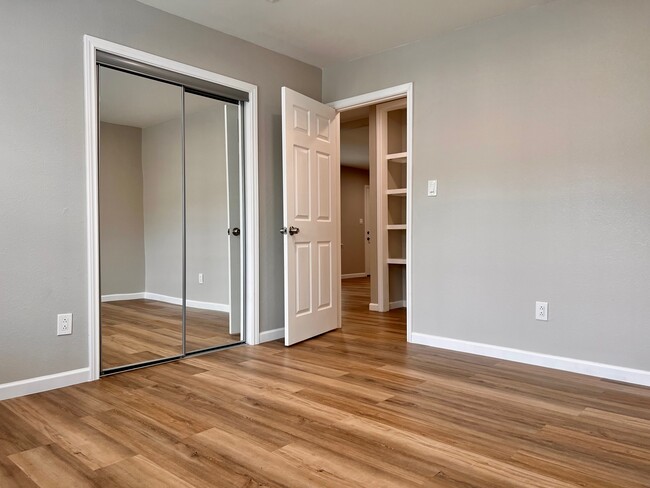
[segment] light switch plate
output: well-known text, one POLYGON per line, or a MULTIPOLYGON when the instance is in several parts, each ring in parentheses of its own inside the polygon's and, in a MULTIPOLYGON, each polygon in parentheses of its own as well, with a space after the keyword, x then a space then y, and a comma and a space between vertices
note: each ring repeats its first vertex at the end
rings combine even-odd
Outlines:
POLYGON ((431 197, 436 196, 437 196, 437 180, 428 180, 427 191, 427 196, 431 197))

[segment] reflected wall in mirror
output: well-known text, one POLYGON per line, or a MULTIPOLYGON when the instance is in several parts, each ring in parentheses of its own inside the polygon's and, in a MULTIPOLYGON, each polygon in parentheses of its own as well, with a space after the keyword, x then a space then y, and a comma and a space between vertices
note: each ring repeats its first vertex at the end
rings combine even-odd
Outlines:
POLYGON ((185 164, 186 206, 186 351, 190 352, 235 343, 243 340, 240 324, 241 319, 240 280, 240 198, 238 105, 191 93, 185 93, 185 164))
POLYGON ((100 125, 99 184, 101 366, 102 371, 149 361, 182 355, 182 240, 183 236, 182 217, 183 202, 182 169, 182 87, 104 67, 99 67, 99 111, 100 125))

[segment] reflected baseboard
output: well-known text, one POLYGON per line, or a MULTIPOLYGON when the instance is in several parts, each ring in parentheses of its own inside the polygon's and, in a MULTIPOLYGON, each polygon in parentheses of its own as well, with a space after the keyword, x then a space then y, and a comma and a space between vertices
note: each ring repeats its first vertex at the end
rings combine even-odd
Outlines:
POLYGON ((117 294, 106 295, 102 295, 101 300, 103 302, 121 301, 125 300, 129 300, 144 299, 145 297, 145 292, 138 292, 140 293, 117 294))
MULTIPOLYGON (((140 293, 118 294, 104 295, 100 298, 102 302, 107 302, 127 300, 146 299, 153 300, 176 305, 182 305, 182 299, 178 297, 174 297, 165 295, 148 292, 138 292, 140 293)), ((230 313, 230 307, 228 304, 224 304, 213 302, 208 302, 193 300, 187 300, 187 307, 208 310, 224 312, 230 313)))

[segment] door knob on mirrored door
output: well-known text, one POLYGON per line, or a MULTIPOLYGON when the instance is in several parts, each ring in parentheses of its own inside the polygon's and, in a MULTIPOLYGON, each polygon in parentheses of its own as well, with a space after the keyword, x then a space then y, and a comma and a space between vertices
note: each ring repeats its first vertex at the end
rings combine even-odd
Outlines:
POLYGON ((228 229, 228 235, 231 235, 236 236, 236 237, 240 235, 240 229, 236 227, 231 230, 232 229, 228 229))

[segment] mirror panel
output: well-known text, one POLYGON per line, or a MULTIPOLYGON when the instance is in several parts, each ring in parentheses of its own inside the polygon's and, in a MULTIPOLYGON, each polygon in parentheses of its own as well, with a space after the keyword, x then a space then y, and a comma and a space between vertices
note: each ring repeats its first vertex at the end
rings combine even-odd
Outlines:
MULTIPOLYGON (((229 228, 244 229, 243 194, 243 166, 241 162, 240 115, 239 106, 225 104, 225 128, 227 163, 229 214, 229 228)), ((242 254, 244 249, 245 233, 240 232, 239 236, 230 235, 230 283, 231 303, 229 332, 234 339, 238 334, 241 341, 245 341, 243 301, 244 292, 243 283, 244 270, 242 254)))
POLYGON ((182 173, 182 87, 99 66, 99 148, 99 196, 101 323, 101 371, 182 355, 182 206, 183 198, 182 173))
POLYGON ((185 92, 185 126, 186 264, 186 353, 234 343, 241 341, 239 277, 240 271, 239 244, 242 238, 241 233, 233 230, 239 227, 239 149, 238 106, 212 98, 185 92), (226 126, 231 125, 229 141, 226 126), (238 128, 233 132, 233 125, 238 128))

